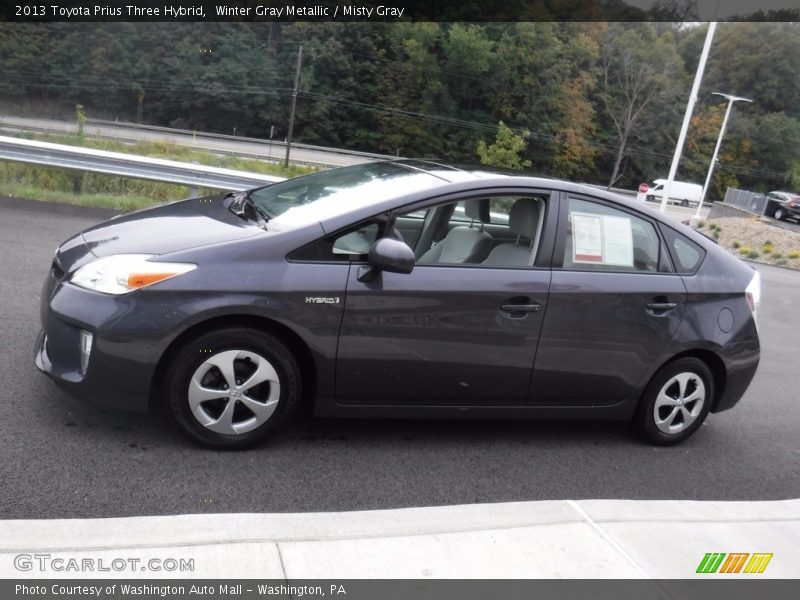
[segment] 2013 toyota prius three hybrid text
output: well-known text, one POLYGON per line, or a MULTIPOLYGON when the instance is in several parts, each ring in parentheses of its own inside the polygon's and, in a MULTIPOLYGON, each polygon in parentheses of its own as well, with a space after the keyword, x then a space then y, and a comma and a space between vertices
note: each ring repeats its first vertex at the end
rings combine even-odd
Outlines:
POLYGON ((84 231, 58 248, 41 294, 42 331, 34 349, 36 365, 67 390, 119 408, 145 410, 154 402, 165 402, 179 427, 198 442, 215 447, 243 446, 264 438, 282 426, 303 402, 312 402, 315 415, 343 417, 632 419, 649 442, 668 445, 688 438, 710 413, 729 409, 740 400, 756 371, 760 353, 756 317, 761 289, 758 273, 708 239, 673 220, 613 194, 562 181, 465 170, 424 161, 403 160, 373 163, 321 172, 246 192, 181 201, 118 217, 84 231))

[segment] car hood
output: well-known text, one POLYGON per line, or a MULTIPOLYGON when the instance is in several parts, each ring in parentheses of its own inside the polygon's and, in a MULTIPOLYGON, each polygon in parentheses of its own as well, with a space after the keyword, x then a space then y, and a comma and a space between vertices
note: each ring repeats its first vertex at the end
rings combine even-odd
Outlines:
POLYGON ((228 210, 228 201, 224 195, 190 199, 171 203, 116 217, 92 227, 62 244, 58 254, 60 266, 69 272, 92 259, 110 255, 137 253, 161 255, 197 247, 246 238, 265 233, 262 229, 252 223, 241 218, 228 210))

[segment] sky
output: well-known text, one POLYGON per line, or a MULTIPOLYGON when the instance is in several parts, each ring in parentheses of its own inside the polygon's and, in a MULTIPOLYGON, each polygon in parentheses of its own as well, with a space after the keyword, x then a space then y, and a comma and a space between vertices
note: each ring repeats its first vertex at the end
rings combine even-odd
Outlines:
MULTIPOLYGON (((700 19, 704 21, 710 21, 729 18, 734 15, 744 16, 759 10, 797 9, 800 4, 797 0, 697 0, 697 6, 700 19)), ((649 9, 655 4, 656 0, 626 0, 630 5, 645 9, 649 9)))

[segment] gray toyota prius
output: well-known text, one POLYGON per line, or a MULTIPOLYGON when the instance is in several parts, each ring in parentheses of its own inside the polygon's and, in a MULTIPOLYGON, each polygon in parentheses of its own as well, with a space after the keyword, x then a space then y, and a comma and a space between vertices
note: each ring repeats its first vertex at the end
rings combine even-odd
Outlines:
POLYGON ((58 247, 41 294, 42 329, 35 347, 36 366, 69 392, 117 408, 142 411, 163 402, 180 429, 199 443, 218 448, 250 445, 274 433, 306 402, 322 417, 615 419, 632 421, 647 441, 664 446, 692 436, 710 412, 728 410, 740 400, 757 370, 760 350, 756 318, 761 286, 758 273, 711 241, 670 218, 613 194, 564 181, 462 169, 426 161, 396 160, 329 170, 245 192, 179 201, 119 217, 83 231, 58 247))

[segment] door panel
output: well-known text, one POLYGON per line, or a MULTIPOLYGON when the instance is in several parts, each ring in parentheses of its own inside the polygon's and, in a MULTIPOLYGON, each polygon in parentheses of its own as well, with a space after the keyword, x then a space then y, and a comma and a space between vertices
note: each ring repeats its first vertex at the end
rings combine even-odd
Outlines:
POLYGON ((665 272, 664 247, 653 222, 646 215, 599 200, 583 197, 571 197, 562 204, 553 262, 562 267, 554 269, 547 313, 543 324, 531 387, 532 404, 543 406, 600 406, 621 403, 629 397, 649 367, 659 356, 676 333, 685 311, 686 289, 680 275, 665 272))
POLYGON ((685 311, 686 290, 680 276, 655 274, 554 271, 547 310, 540 338, 531 391, 533 404, 549 406, 570 406, 610 405, 623 401, 629 396, 646 370, 659 355, 676 332, 685 311))
POLYGON ((363 283, 357 280, 357 267, 351 269, 337 358, 337 403, 354 404, 468 406, 521 405, 527 402, 532 367, 548 295, 550 270, 540 269, 428 266, 418 265, 410 275, 383 273, 373 282, 363 283))

